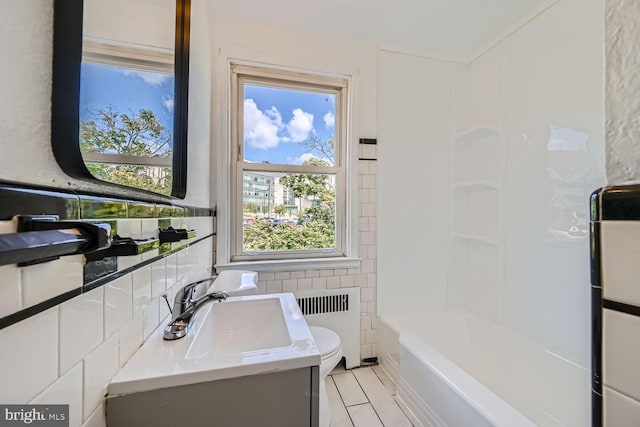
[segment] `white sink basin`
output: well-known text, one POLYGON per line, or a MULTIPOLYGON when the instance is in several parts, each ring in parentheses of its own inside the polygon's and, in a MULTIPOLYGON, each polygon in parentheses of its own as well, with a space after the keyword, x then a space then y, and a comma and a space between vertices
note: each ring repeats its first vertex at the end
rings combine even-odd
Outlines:
POLYGON ((170 319, 165 319, 144 344, 115 376, 108 387, 108 394, 113 395, 138 392, 250 375, 315 366, 319 366, 321 358, 312 335, 292 293, 232 297, 223 302, 213 302, 201 308, 192 319, 192 328, 186 336, 178 340, 168 341, 163 339, 164 328, 170 319))
POLYGON ((186 355, 186 359, 200 358, 212 354, 229 354, 262 351, 280 347, 287 347, 291 345, 291 340, 282 308, 281 302, 279 298, 230 301, 219 303, 213 303, 210 309, 211 313, 204 319, 186 355))

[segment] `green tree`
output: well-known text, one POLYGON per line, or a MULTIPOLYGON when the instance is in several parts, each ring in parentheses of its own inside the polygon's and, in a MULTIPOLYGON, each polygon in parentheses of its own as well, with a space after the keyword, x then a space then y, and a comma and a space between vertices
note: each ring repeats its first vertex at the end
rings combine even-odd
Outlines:
MULTIPOLYGON (((307 197, 314 200, 314 205, 302 211, 298 219, 298 226, 294 227, 287 225, 274 225, 270 221, 256 220, 253 225, 244 229, 243 234, 243 245, 245 250, 252 251, 287 250, 303 250, 308 249, 331 248, 335 247, 335 190, 326 174, 287 174, 279 179, 280 184, 293 190, 295 199, 307 197)), ((314 135, 302 144, 316 157, 306 160, 303 165, 323 166, 332 165, 334 161, 334 138, 324 141, 314 135)), ((286 210, 285 206, 281 205, 274 208, 274 213, 279 213, 281 207, 286 210)))
MULTIPOLYGON (((93 113, 91 119, 80 122, 80 148, 83 153, 97 153, 134 156, 171 158, 172 154, 170 144, 173 139, 172 133, 161 124, 151 110, 142 109, 135 113, 128 114, 119 112, 114 106, 108 106, 93 113)), ((162 167, 135 165, 96 163, 87 162, 87 168, 97 178, 102 180, 148 190, 167 195, 171 193, 172 176, 170 167, 162 167)))
POLYGON ((276 215, 280 216, 280 217, 286 213, 287 209, 285 205, 281 204, 276 206, 275 206, 273 210, 276 215))

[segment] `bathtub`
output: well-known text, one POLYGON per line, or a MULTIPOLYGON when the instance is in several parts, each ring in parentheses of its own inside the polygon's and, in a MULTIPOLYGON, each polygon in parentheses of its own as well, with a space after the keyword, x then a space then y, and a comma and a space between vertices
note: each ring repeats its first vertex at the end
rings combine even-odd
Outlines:
POLYGON ((590 425, 590 383, 589 370, 489 320, 464 311, 443 310, 380 316, 377 321, 380 365, 397 385, 397 398, 416 426, 480 427, 484 426, 507 427, 551 426, 584 427, 590 425))

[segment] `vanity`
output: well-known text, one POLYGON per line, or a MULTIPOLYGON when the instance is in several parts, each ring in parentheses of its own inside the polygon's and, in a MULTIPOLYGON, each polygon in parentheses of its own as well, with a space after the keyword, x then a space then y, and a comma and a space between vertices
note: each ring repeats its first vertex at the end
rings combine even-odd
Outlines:
POLYGON ((223 302, 212 302, 194 314, 192 330, 182 339, 168 341, 163 339, 164 324, 159 327, 109 384, 106 405, 107 424, 111 427, 128 426, 222 426, 226 427, 261 426, 297 427, 318 425, 318 403, 320 354, 306 322, 293 295, 289 293, 232 297, 223 302))

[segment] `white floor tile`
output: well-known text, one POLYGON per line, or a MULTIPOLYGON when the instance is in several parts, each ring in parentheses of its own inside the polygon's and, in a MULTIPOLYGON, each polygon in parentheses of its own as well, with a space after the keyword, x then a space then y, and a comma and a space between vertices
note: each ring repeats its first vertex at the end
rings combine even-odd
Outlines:
POLYGON ((376 414, 371 404, 362 404, 348 407, 347 410, 352 420, 355 427, 384 427, 380 420, 376 414))
POLYGON ((353 425, 336 387, 334 382, 331 376, 328 376, 325 380, 331 415, 331 427, 353 427, 353 425))
POLYGON ((376 375, 372 369, 360 368, 352 371, 357 380, 374 408, 378 416, 385 426, 404 427, 411 427, 411 423, 404 413, 396 403, 385 387, 376 375))
POLYGON ((344 405, 348 407, 354 405, 368 403, 367 398, 360 386, 351 372, 346 372, 348 373, 334 375, 333 377, 336 386, 344 403, 344 405))
POLYGON ((378 366, 373 366, 344 371, 335 369, 326 380, 327 391, 332 418, 331 427, 412 427, 412 424, 395 398, 396 388, 386 373, 378 366))
POLYGON ((383 368, 378 365, 371 366, 371 368, 382 383, 391 395, 395 395, 397 392, 396 386, 383 368))

